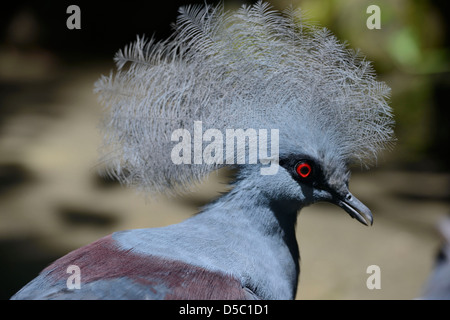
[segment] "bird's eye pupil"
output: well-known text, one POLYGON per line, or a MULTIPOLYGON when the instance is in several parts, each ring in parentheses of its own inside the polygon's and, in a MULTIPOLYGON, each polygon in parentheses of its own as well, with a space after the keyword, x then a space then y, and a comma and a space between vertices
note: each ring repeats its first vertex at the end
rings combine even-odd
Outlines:
POLYGON ((311 173, 312 170, 311 165, 305 162, 303 162, 298 165, 296 169, 297 173, 303 178, 307 178, 311 173))

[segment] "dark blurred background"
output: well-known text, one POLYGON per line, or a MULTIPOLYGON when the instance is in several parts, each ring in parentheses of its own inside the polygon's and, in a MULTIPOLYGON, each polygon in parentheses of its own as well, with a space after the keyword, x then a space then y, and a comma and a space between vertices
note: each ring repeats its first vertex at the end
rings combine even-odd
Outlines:
MULTIPOLYGON (((136 35, 154 36, 160 40, 169 36, 180 5, 206 2, 206 1, 117 1, 113 2, 73 1, 18 1, 2 5, 0 12, 0 299, 7 299, 52 261, 67 252, 117 230, 158 226, 178 222, 195 213, 197 208, 219 194, 228 178, 227 171, 220 172, 191 194, 175 199, 160 198, 155 202, 98 175, 97 150, 100 140, 97 127, 102 111, 92 91, 94 80, 112 70, 114 53, 136 39, 136 35), (67 6, 77 4, 81 10, 81 29, 69 30, 66 26, 67 6)), ((450 190, 450 112, 447 106, 450 96, 449 1, 402 0, 394 1, 332 0, 271 0, 271 4, 280 11, 290 5, 302 8, 310 20, 326 27, 353 48, 358 48, 372 61, 380 78, 392 88, 391 104, 395 112, 397 142, 395 148, 381 157, 376 168, 370 171, 355 170, 351 184, 352 191, 374 211, 375 225, 369 229, 357 225, 338 209, 319 204, 306 209, 299 218, 298 233, 302 258, 302 269, 298 299, 408 299, 417 297, 432 267, 439 240, 435 225, 449 212, 450 190), (382 271, 382 290, 368 290, 366 286, 366 266, 378 264, 382 271), (381 8, 381 30, 368 30, 366 8, 373 3, 381 8)), ((225 9, 234 9, 254 1, 224 1, 225 9)))

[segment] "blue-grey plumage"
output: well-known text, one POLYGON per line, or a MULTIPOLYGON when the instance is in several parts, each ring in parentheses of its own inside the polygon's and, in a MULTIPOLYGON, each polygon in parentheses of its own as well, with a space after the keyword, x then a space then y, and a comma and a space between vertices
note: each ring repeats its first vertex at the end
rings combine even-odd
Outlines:
POLYGON ((348 165, 359 161, 363 166, 375 161, 377 153, 392 141, 392 114, 387 102, 389 88, 376 80, 370 65, 342 45, 327 31, 307 24, 297 16, 298 11, 288 10, 281 14, 271 10, 267 4, 261 2, 227 14, 220 6, 215 8, 191 7, 181 8, 174 35, 168 40, 158 43, 141 39, 116 55, 117 72, 97 81, 96 90, 110 111, 105 121, 105 160, 111 168, 110 173, 126 184, 139 186, 146 190, 169 193, 183 191, 212 171, 228 165, 228 158, 201 164, 171 162, 172 134, 175 130, 191 128, 196 121, 202 121, 205 130, 212 129, 225 134, 228 128, 278 130, 277 149, 271 147, 272 154, 258 153, 255 164, 234 154, 231 162, 238 172, 232 190, 202 209, 200 213, 182 223, 161 228, 117 232, 92 244, 68 254, 47 268, 12 298, 19 299, 45 298, 66 299, 105 299, 109 298, 160 299, 294 299, 297 288, 300 256, 295 234, 297 215, 302 208, 319 201, 331 202, 343 208, 350 216, 367 225, 373 222, 371 211, 349 192, 348 185, 350 176, 348 165), (67 290, 62 274, 68 264, 79 264, 88 270, 79 290, 67 290), (261 168, 275 157, 278 170, 270 175, 261 174, 261 168))
POLYGON ((420 297, 422 299, 445 300, 450 300, 450 216, 441 221, 438 225, 439 232, 442 240, 442 243, 432 271, 420 297))

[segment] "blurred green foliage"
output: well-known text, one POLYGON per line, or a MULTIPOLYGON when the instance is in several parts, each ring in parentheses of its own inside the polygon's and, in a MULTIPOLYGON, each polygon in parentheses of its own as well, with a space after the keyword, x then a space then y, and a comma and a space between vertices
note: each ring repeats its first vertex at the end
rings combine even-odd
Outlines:
POLYGON ((385 156, 396 159, 395 163, 406 166, 410 165, 416 167, 426 161, 428 168, 448 170, 450 162, 446 150, 449 145, 449 118, 445 107, 449 85, 448 76, 450 71, 449 60, 450 52, 446 42, 448 23, 443 11, 442 3, 422 0, 398 0, 394 1, 384 0, 365 1, 356 0, 270 0, 276 9, 282 9, 290 5, 301 8, 307 18, 312 22, 329 28, 340 40, 348 42, 349 46, 362 52, 373 64, 381 80, 385 81, 392 89, 391 103, 395 114, 397 143, 393 152, 385 156), (381 29, 368 29, 365 22, 372 14, 366 12, 369 5, 378 5, 381 12, 381 29))

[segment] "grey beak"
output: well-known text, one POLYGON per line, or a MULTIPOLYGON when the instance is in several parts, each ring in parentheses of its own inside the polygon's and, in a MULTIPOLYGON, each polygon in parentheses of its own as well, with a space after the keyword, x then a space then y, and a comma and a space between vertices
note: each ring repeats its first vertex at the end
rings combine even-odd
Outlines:
POLYGON ((357 219, 361 223, 368 226, 373 224, 373 217, 371 212, 369 208, 365 206, 362 202, 355 197, 349 192, 344 196, 339 196, 334 199, 334 203, 342 208, 353 218, 357 219))

